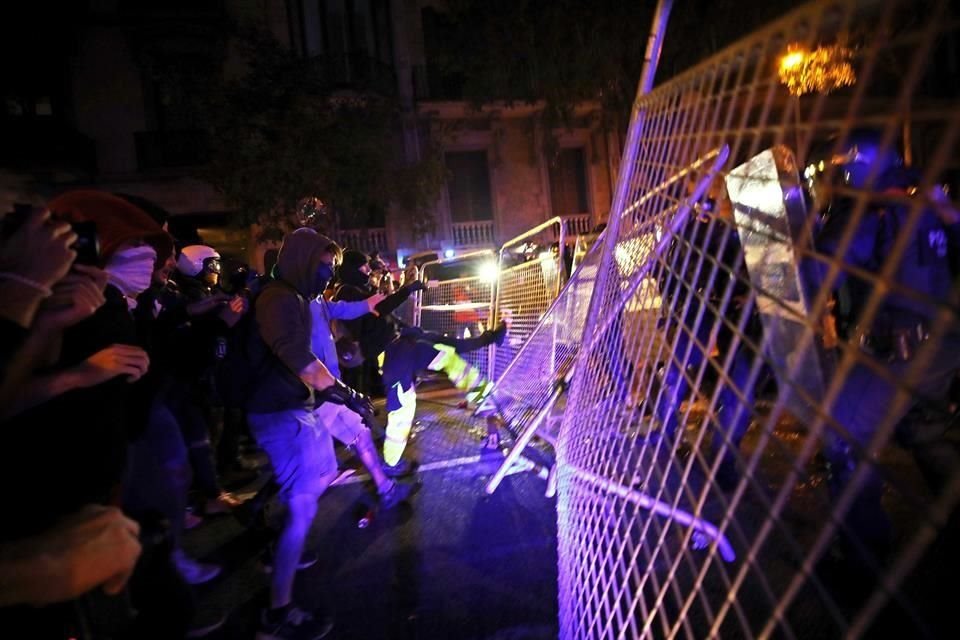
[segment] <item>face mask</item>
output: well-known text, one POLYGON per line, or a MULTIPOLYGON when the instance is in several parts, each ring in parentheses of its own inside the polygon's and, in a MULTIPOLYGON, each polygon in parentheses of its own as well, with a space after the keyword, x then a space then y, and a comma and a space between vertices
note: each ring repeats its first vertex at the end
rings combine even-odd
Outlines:
POLYGON ((127 299, 131 308, 135 307, 135 297, 150 287, 156 258, 156 251, 151 247, 146 245, 121 250, 111 256, 104 268, 108 275, 109 282, 118 288, 127 299))
POLYGON ((316 281, 319 292, 323 292, 327 287, 329 283, 334 277, 334 271, 332 265, 321 263, 316 273, 316 281))

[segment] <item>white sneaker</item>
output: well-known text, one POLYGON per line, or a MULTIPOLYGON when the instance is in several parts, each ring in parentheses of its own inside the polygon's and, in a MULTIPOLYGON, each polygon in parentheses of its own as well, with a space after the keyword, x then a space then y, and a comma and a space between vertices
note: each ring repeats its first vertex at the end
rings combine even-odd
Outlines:
POLYGON ((221 571, 221 567, 217 565, 199 562, 187 556, 182 549, 177 549, 173 552, 172 557, 174 564, 181 575, 188 584, 195 585, 202 584, 211 580, 219 575, 221 571))

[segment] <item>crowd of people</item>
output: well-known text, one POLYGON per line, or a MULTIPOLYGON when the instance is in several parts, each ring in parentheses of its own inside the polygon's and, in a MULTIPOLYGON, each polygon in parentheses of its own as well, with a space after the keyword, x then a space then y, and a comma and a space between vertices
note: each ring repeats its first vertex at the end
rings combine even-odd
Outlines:
POLYGON ((405 325, 391 313, 424 285, 409 271, 396 287, 383 260, 343 248, 310 227, 287 233, 279 250, 265 256, 265 274, 243 266, 226 275, 219 251, 203 244, 179 245, 168 232, 165 216, 134 198, 93 190, 76 190, 51 199, 45 208, 20 207, 3 218, 0 236, 0 320, 3 324, 0 415, 10 455, 0 474, 9 489, 9 514, 0 536, 0 623, 4 629, 25 629, 37 638, 154 638, 203 637, 224 622, 197 620, 194 586, 215 579, 222 568, 190 557, 183 546, 184 531, 220 514, 244 514, 243 522, 257 522, 267 500, 278 502, 283 517, 264 548, 262 564, 269 575, 269 600, 257 618, 259 638, 321 638, 333 627, 330 612, 302 610, 295 604, 293 588, 296 571, 312 563, 304 545, 321 496, 338 474, 334 439, 355 455, 369 475, 381 509, 392 509, 415 492, 414 462, 403 456, 413 417, 416 375, 422 368, 443 371, 476 402, 490 387, 458 353, 504 340, 504 325, 469 341, 455 341, 405 325), (342 382, 343 375, 369 387, 371 370, 363 362, 374 363, 387 396, 386 437, 381 451, 376 442, 374 408, 369 397, 342 382), (223 478, 260 470, 262 488, 247 504, 224 488, 223 478), (248 456, 239 444, 246 438, 263 456, 248 456))
MULTIPOLYGON (((163 214, 134 198, 89 189, 64 193, 40 208, 19 207, 0 222, 0 417, 9 455, 0 469, 9 515, 0 535, 0 626, 28 630, 35 638, 200 638, 223 622, 198 623, 193 586, 215 579, 222 568, 193 558, 183 549, 184 532, 210 518, 243 510, 248 523, 272 499, 284 515, 262 551, 270 595, 257 620, 259 638, 321 638, 333 628, 330 612, 302 610, 294 597, 294 575, 314 561, 305 544, 322 496, 338 474, 337 442, 365 467, 381 509, 393 509, 414 494, 416 463, 405 452, 416 412, 416 379, 424 370, 444 374, 473 404, 480 404, 492 387, 461 354, 504 342, 508 327, 503 323, 468 338, 429 333, 400 321, 393 313, 425 286, 413 266, 396 283, 380 256, 343 248, 310 227, 287 232, 278 251, 268 252, 262 275, 243 266, 227 274, 216 247, 176 243, 163 214), (266 478, 248 505, 224 488, 224 477, 255 471, 266 478), (261 470, 239 445, 246 437, 270 463, 261 470), (383 442, 370 393, 386 396, 383 442)), ((955 446, 944 437, 949 421, 933 427, 906 416, 911 408, 928 402, 944 407, 957 372, 955 316, 944 321, 940 310, 955 303, 953 251, 960 246, 960 215, 948 205, 917 208, 902 204, 915 196, 901 158, 873 136, 861 134, 835 162, 843 180, 838 193, 868 190, 888 199, 867 202, 866 214, 838 196, 816 225, 812 251, 837 263, 841 273, 830 284, 846 297, 846 307, 835 315, 843 338, 857 334, 864 356, 848 372, 831 407, 823 449, 832 495, 840 497, 874 443, 877 426, 893 419, 899 440, 913 452, 933 492, 942 493, 959 468, 955 446), (916 227, 891 278, 899 285, 881 299, 867 326, 856 326, 876 286, 868 275, 879 273, 902 228, 916 227), (904 402, 894 381, 910 374, 912 396, 904 402), (928 363, 919 373, 910 367, 918 356, 928 363)), ((776 383, 757 310, 729 202, 720 180, 711 185, 699 213, 683 223, 665 256, 659 291, 674 325, 668 330, 671 354, 648 398, 662 438, 679 438, 679 411, 705 361, 715 364, 715 480, 723 491, 736 488, 741 472, 738 451, 764 383, 776 383)), ((840 531, 852 554, 865 546, 879 558, 891 544, 891 526, 881 503, 884 482, 871 466, 852 501, 840 531)))

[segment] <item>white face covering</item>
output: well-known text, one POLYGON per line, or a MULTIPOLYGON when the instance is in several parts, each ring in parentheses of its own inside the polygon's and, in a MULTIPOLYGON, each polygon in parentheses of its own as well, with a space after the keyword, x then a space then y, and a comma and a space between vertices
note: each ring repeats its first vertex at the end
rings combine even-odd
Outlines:
POLYGON ((152 247, 145 245, 121 250, 111 256, 104 268, 108 275, 108 281, 119 289, 126 298, 131 309, 136 306, 135 297, 150 287, 156 258, 156 252, 152 247))

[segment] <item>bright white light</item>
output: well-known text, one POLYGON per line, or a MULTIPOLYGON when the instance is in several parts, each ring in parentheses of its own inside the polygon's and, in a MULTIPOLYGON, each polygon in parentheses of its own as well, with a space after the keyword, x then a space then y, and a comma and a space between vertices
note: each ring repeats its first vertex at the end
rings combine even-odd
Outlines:
POLYGON ((444 252, 444 257, 450 259, 448 258, 453 258, 455 255, 455 250, 453 249, 446 249, 444 252))
POLYGON ((540 262, 541 268, 545 276, 551 276, 556 272, 557 266, 555 259, 555 254, 551 251, 543 251, 538 256, 538 261, 540 262))
POLYGON ((403 269, 405 266, 404 259, 403 255, 398 252, 397 255, 397 262, 398 268, 403 269))
POLYGON ((477 274, 481 282, 491 283, 497 281, 499 274, 499 268, 497 263, 493 261, 489 261, 481 264, 478 268, 477 274))
POLYGON ((614 252, 615 263, 622 277, 629 277, 646 262, 657 241, 654 233, 646 233, 639 236, 625 239, 617 243, 614 252))

